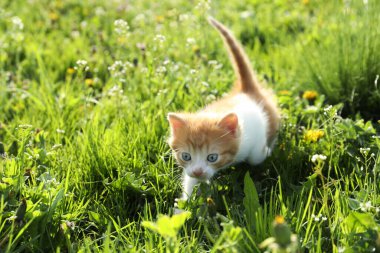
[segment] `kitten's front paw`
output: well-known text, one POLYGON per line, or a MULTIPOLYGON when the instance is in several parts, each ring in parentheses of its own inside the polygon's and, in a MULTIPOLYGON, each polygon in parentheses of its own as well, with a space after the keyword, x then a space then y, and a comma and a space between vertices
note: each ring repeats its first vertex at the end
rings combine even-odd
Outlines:
POLYGON ((173 211, 174 209, 174 214, 178 214, 184 212, 185 210, 186 203, 187 201, 187 197, 186 199, 182 198, 175 198, 174 202, 175 200, 173 211))
POLYGON ((185 210, 181 209, 175 207, 173 210, 173 214, 179 214, 185 212, 185 210))

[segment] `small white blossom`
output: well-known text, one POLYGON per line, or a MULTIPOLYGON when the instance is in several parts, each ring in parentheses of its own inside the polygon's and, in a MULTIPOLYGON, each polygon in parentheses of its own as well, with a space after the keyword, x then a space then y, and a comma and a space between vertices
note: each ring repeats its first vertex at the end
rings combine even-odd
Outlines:
POLYGON ((197 73, 197 70, 193 69, 190 69, 190 74, 194 74, 193 75, 197 73))
POLYGON ((96 16, 104 16, 102 15, 106 14, 105 10, 101 7, 99 6, 95 8, 95 12, 96 16))
POLYGON ((344 246, 340 246, 339 248, 338 246, 338 253, 341 253, 345 252, 345 247, 344 246))
POLYGON ((206 11, 210 9, 211 7, 210 8, 211 3, 211 0, 200 0, 196 6, 195 8, 198 9, 206 11))
POLYGON ((15 215, 11 216, 5 220, 13 221, 17 219, 17 217, 18 216, 15 215))
POLYGON ((369 201, 365 203, 360 203, 360 210, 364 212, 367 212, 372 208, 371 201, 369 201))
POLYGON ((17 127, 19 128, 26 129, 34 127, 33 126, 29 124, 21 124, 17 127))
POLYGON ((316 154, 312 156, 311 160, 314 164, 315 163, 318 161, 324 161, 328 158, 324 155, 318 154, 316 154))
POLYGON ((209 87, 211 86, 207 83, 208 82, 202 81, 201 83, 203 86, 208 88, 209 87))
POLYGON ((213 66, 215 70, 216 69, 219 69, 223 67, 223 64, 220 63, 219 65, 218 61, 214 60, 210 60, 209 62, 208 60, 208 65, 213 66))
POLYGON ((328 220, 327 219, 327 217, 322 215, 322 214, 315 215, 313 214, 312 213, 311 217, 315 222, 324 221, 328 220))
POLYGON ((154 38, 154 39, 152 40, 157 41, 161 43, 165 42, 166 41, 166 37, 165 36, 161 34, 157 34, 154 38))
POLYGON ((186 42, 186 46, 188 47, 195 44, 196 42, 197 41, 193 38, 187 38, 186 42))
POLYGON ((332 109, 332 105, 330 105, 324 108, 325 113, 326 112, 328 112, 332 109))
POLYGON ((369 153, 370 149, 371 148, 360 148, 360 152, 364 155, 367 155, 369 153))
POLYGON ((157 66, 156 72, 159 73, 165 73, 167 70, 165 66, 159 66, 158 68, 157 66))
POLYGON ((240 13, 240 17, 243 19, 246 19, 252 16, 254 14, 250 11, 244 11, 240 13))
POLYGON ((179 17, 179 21, 182 22, 190 19, 190 15, 185 13, 184 14, 180 14, 179 17))
POLYGON ((118 86, 116 85, 114 86, 108 90, 107 95, 113 97, 111 96, 119 95, 117 94, 121 95, 123 94, 123 90, 118 86))
POLYGON ((117 34, 122 35, 126 35, 128 32, 130 28, 127 22, 126 21, 121 19, 118 19, 114 21, 115 31, 117 34))
POLYGON ((61 129, 56 129, 56 132, 62 134, 66 133, 65 132, 65 130, 61 129))
POLYGON ((77 60, 76 64, 78 65, 73 68, 77 70, 78 68, 81 69, 85 69, 83 70, 88 71, 89 69, 88 65, 87 67, 88 62, 85 60, 77 60))
POLYGON ((133 66, 133 64, 129 62, 128 61, 124 62, 118 60, 114 62, 113 65, 109 66, 108 69, 112 74, 115 77, 120 77, 125 75, 128 68, 132 68, 133 66))
POLYGON ((11 21, 14 27, 18 30, 23 30, 24 26, 24 25, 22 21, 18 16, 15 16, 11 18, 11 21))

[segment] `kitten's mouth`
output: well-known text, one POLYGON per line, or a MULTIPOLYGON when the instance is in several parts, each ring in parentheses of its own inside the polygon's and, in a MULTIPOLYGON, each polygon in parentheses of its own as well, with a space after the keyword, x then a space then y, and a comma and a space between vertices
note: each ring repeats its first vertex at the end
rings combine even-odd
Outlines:
POLYGON ((188 175, 191 177, 196 179, 200 181, 206 181, 210 179, 210 177, 205 173, 201 174, 193 175, 195 174, 188 175))

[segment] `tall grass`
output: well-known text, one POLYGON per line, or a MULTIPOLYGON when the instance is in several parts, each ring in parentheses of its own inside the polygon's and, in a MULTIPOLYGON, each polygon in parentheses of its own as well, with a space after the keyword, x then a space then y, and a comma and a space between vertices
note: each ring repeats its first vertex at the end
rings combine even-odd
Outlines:
POLYGON ((378 82, 380 71, 380 39, 380 18, 379 13, 380 5, 378 1, 346 1, 343 3, 335 3, 333 8, 329 13, 330 16, 315 14, 318 21, 317 25, 311 36, 307 40, 303 47, 302 55, 299 64, 298 72, 304 86, 313 87, 325 95, 328 102, 335 104, 344 103, 343 112, 344 116, 359 114, 368 119, 379 119, 380 99, 380 88, 378 82))

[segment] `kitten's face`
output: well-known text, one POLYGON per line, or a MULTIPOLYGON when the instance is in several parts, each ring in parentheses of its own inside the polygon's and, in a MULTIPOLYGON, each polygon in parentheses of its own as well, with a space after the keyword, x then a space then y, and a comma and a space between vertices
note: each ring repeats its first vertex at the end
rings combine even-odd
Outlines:
POLYGON ((176 159, 179 165, 184 168, 188 176, 196 178, 200 180, 209 180, 218 170, 227 166, 232 163, 237 152, 239 141, 239 134, 237 116, 231 113, 220 119, 204 117, 194 114, 169 114, 168 117, 171 127, 171 136, 169 140, 169 144, 172 149, 176 159))

